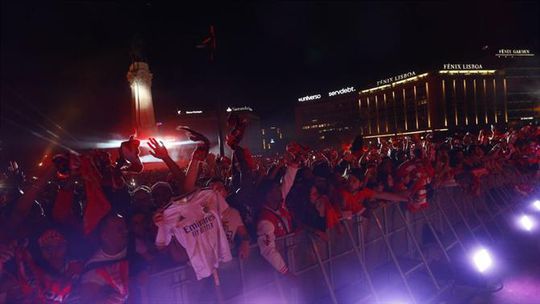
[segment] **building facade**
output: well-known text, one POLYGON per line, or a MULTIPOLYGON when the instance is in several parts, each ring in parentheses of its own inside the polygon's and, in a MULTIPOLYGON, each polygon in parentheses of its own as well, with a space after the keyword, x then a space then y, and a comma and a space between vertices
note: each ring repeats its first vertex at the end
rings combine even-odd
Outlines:
POLYGON ((532 49, 507 49, 484 50, 477 63, 448 63, 424 72, 412 71, 382 79, 363 89, 347 88, 325 94, 313 94, 299 98, 295 107, 296 133, 300 139, 313 145, 333 145, 349 141, 356 135, 361 134, 368 138, 438 131, 446 131, 477 130, 483 127, 494 125, 501 126, 518 126, 528 123, 538 124, 540 120, 540 61, 532 49))
POLYGON ((533 122, 538 123, 540 120, 540 61, 532 49, 513 48, 499 48, 490 57, 492 64, 496 66, 504 72, 506 85, 508 108, 508 117, 510 125, 519 125, 525 123, 533 122))
POLYGON ((508 122, 508 112, 504 72, 490 69, 484 69, 481 64, 445 64, 441 70, 418 74, 413 71, 378 81, 377 86, 360 91, 358 97, 360 128, 361 134, 374 137, 389 136, 396 134, 410 134, 428 131, 442 131, 479 128, 484 126, 493 124, 497 125, 508 122))
POLYGON ((355 87, 348 87, 335 91, 329 92, 325 94, 317 94, 298 98, 298 103, 295 108, 296 133, 302 142, 314 147, 332 145, 339 145, 351 141, 354 137, 359 128, 358 96, 355 87))

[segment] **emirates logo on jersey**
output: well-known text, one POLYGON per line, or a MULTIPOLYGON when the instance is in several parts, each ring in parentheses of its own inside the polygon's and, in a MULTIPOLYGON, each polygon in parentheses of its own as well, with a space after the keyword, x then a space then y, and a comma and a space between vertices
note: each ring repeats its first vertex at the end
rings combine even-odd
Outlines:
POLYGON ((183 229, 185 233, 190 233, 195 237, 209 230, 214 228, 214 222, 216 222, 216 217, 212 214, 208 215, 210 216, 205 217, 202 219, 197 221, 190 225, 184 226, 183 229))

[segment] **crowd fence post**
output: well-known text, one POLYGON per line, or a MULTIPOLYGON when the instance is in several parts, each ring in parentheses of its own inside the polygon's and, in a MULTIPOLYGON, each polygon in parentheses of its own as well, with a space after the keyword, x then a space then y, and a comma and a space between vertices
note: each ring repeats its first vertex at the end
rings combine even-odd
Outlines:
POLYGON ((313 237, 310 234, 309 238, 311 242, 312 248, 316 256, 317 260, 318 263, 322 273, 333 304, 337 304, 338 303, 335 295, 333 287, 324 265, 321 258, 317 245, 313 237))
POLYGON ((471 226, 468 221, 464 216, 463 212, 462 211, 459 207, 454 198, 453 195, 449 195, 448 198, 448 199, 452 204, 457 212, 458 215, 465 226, 469 232, 471 237, 475 240, 474 241, 478 243, 478 239, 475 233, 473 228, 471 226))
POLYGON ((416 299, 409 284, 407 279, 401 266, 393 250, 390 242, 384 230, 384 228, 379 218, 376 213, 373 213, 373 217, 377 226, 379 230, 382 235, 384 242, 393 262, 399 273, 402 281, 413 303, 417 303, 416 299))
MULTIPOLYGON (((441 289, 438 282, 437 281, 433 274, 432 270, 427 261, 421 247, 416 238, 414 234, 414 232, 408 223, 401 209, 397 204, 396 207, 401 218, 405 224, 409 235, 412 242, 415 247, 417 252, 420 256, 423 263, 430 277, 433 282, 435 287, 439 290, 441 289)), ((412 273, 416 267, 416 266, 409 270, 409 273, 412 273)))
POLYGON ((495 241, 492 234, 491 233, 487 227, 482 217, 480 217, 476 209, 476 205, 474 201, 469 198, 467 198, 468 196, 465 192, 463 200, 465 204, 470 205, 471 212, 478 222, 479 226, 483 227, 482 228, 485 232, 490 241, 493 242, 495 241))
MULTIPOLYGON (((343 221, 342 223, 345 227, 348 236, 352 243, 354 251, 360 264, 365 279, 368 284, 368 286, 373 297, 374 297, 375 303, 380 303, 379 297, 375 288, 368 269, 365 263, 365 256, 362 256, 362 254, 354 242, 354 238, 352 234, 351 230, 347 222, 343 221)), ((362 248, 364 248, 364 246, 362 243, 362 248)))

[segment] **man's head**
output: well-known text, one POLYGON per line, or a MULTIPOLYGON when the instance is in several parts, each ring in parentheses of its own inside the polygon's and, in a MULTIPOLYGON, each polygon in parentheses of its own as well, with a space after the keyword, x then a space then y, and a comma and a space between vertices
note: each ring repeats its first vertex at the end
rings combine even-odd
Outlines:
POLYGON ((132 202, 134 210, 149 211, 153 209, 153 200, 151 190, 149 187, 145 186, 141 186, 136 189, 132 192, 132 202))
POLYGON ((170 200, 173 194, 171 186, 168 183, 164 182, 156 182, 151 188, 151 190, 152 196, 154 200, 154 204, 159 208, 167 204, 170 200))
POLYGON ((136 237, 142 239, 146 237, 151 228, 149 216, 147 214, 140 212, 133 214, 130 219, 130 230, 135 236, 136 237))
POLYGON ((281 186, 278 182, 271 180, 265 180, 258 186, 258 197, 262 199, 265 205, 275 210, 278 209, 283 201, 283 196, 281 190, 281 186))
POLYGON ((102 250, 106 253, 110 255, 117 254, 123 250, 127 247, 128 236, 128 232, 127 225, 125 220, 122 216, 115 213, 110 213, 101 220, 98 226, 98 234, 101 245, 102 250))
POLYGON ((222 180, 218 178, 212 178, 206 183, 207 187, 209 187, 214 191, 218 193, 224 198, 226 198, 228 195, 228 190, 227 190, 223 181, 224 180, 222 180))
POLYGON ((348 175, 347 182, 347 187, 350 192, 354 192, 359 190, 362 188, 364 176, 361 170, 362 169, 355 168, 350 171, 348 175))
POLYGON ((40 250, 41 254, 43 258, 47 264, 55 269, 60 270, 64 265, 67 249, 67 241, 63 235, 59 231, 55 229, 48 229, 40 235, 38 239, 38 243, 40 250))

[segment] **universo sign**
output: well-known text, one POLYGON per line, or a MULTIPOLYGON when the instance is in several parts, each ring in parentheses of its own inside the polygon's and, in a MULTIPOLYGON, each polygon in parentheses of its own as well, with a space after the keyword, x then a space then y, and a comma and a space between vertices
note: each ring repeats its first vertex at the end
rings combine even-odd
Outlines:
MULTIPOLYGON (((328 96, 331 97, 339 95, 351 93, 356 91, 357 90, 353 87, 346 87, 339 90, 328 92, 328 96)), ((313 95, 310 95, 298 98, 298 102, 303 102, 317 100, 322 98, 322 94, 317 94, 313 95)))
POLYGON ((316 94, 316 95, 305 96, 297 99, 299 100, 297 101, 302 102, 314 100, 321 99, 322 96, 320 94, 316 94))

